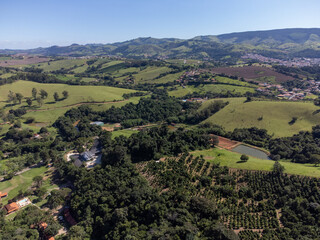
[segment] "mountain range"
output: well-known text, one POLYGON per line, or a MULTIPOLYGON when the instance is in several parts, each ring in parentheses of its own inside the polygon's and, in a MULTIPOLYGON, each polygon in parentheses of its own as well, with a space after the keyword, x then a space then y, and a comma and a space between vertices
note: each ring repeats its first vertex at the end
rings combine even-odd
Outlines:
POLYGON ((246 53, 257 53, 265 56, 278 58, 299 57, 307 57, 320 58, 320 28, 294 28, 290 29, 284 29, 261 31, 242 32, 217 35, 198 36, 190 39, 164 38, 160 39, 148 37, 144 38, 138 38, 128 41, 109 44, 90 44, 82 45, 74 44, 62 47, 58 46, 54 46, 46 48, 40 48, 24 50, 0 50, 0 54, 14 54, 18 53, 37 54, 48 56, 75 56, 73 57, 96 55, 111 55, 132 58, 177 58, 220 59, 236 58, 241 56, 246 53))

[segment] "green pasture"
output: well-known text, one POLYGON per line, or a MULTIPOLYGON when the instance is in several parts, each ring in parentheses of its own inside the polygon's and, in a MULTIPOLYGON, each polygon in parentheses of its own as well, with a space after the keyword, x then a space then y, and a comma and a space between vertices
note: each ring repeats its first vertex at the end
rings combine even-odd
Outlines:
POLYGON ((113 139, 121 135, 125 136, 126 137, 130 137, 133 133, 137 133, 139 131, 135 130, 127 129, 122 129, 124 130, 120 130, 114 131, 112 133, 112 139, 113 139))
POLYGON ((223 84, 201 84, 197 86, 188 85, 183 87, 179 86, 176 87, 176 90, 170 91, 169 94, 170 96, 181 97, 182 97, 190 93, 197 92, 201 93, 210 92, 219 93, 228 92, 228 91, 232 93, 239 93, 243 94, 247 92, 254 92, 255 90, 254 88, 250 87, 246 87, 238 86, 223 84))
POLYGON ((23 191, 27 190, 32 185, 33 181, 33 177, 41 175, 44 175, 48 168, 44 167, 39 167, 41 168, 34 168, 21 174, 17 176, 15 176, 11 179, 6 181, 0 182, 0 191, 3 192, 8 192, 8 196, 7 197, 2 199, 1 202, 3 204, 7 204, 8 200, 13 198, 13 197, 17 196, 20 190, 23 191))
MULTIPOLYGON (((38 107, 37 101, 33 101, 33 107, 37 106, 36 109, 49 109, 68 106, 83 102, 104 102, 116 100, 123 100, 122 95, 125 93, 130 93, 135 91, 131 90, 119 88, 102 86, 80 86, 61 84, 45 84, 27 81, 18 81, 13 83, 0 86, 0 107, 6 106, 7 97, 10 90, 16 93, 21 93, 25 97, 32 97, 32 88, 36 88, 40 92, 41 88, 48 92, 48 98, 44 99, 44 104, 40 107, 38 107), (54 92, 57 92, 62 99, 62 91, 68 91, 70 96, 66 99, 55 102, 53 96, 54 92)), ((16 105, 15 107, 28 106, 24 100, 21 105, 16 105)))
MULTIPOLYGON (((271 171, 273 166, 274 162, 273 160, 266 160, 255 158, 250 156, 248 162, 241 162, 240 159, 241 154, 233 152, 223 149, 213 148, 213 149, 197 151, 190 153, 196 156, 203 155, 206 160, 210 162, 218 163, 222 166, 226 166, 230 168, 242 169, 253 170, 258 170, 271 171)), ((311 164, 303 164, 295 163, 284 161, 280 161, 281 165, 285 166, 285 173, 314 177, 320 177, 320 167, 315 167, 311 164)))
POLYGON ((147 82, 151 80, 152 80, 160 75, 160 74, 165 73, 171 71, 171 69, 167 67, 162 67, 150 66, 152 67, 147 67, 147 68, 141 71, 137 74, 134 74, 134 76, 137 82, 141 82, 142 83, 147 82))
POLYGON ((239 86, 248 87, 257 88, 257 85, 252 84, 247 82, 234 79, 229 78, 227 77, 215 76, 214 78, 218 83, 222 83, 238 85, 239 86))
MULTIPOLYGON (((320 113, 315 112, 319 109, 311 102, 298 102, 264 101, 259 101, 245 102, 246 98, 227 98, 220 100, 229 101, 229 105, 224 108, 206 120, 204 122, 209 122, 223 126, 227 130, 231 131, 236 128, 245 128, 254 127, 267 129, 269 134, 273 134, 276 137, 281 137, 290 136, 304 130, 311 130, 313 126, 320 123, 320 113), (289 124, 293 117, 297 118, 296 122, 292 124, 289 124)), ((217 100, 215 99, 203 103, 203 108, 212 101, 217 100)))
POLYGON ((35 67, 40 68, 44 70, 44 72, 54 71, 62 69, 68 69, 73 67, 77 65, 79 67, 84 64, 86 65, 87 59, 62 59, 64 60, 59 60, 41 63, 37 64, 33 64, 35 67))

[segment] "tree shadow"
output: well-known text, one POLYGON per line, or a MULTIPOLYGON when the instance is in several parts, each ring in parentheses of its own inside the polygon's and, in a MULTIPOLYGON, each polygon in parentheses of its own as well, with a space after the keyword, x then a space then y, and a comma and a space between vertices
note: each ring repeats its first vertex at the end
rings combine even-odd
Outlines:
POLYGON ((316 110, 311 114, 315 115, 319 113, 320 113, 320 109, 316 110))
POLYGON ((246 163, 247 161, 240 160, 235 163, 246 163))

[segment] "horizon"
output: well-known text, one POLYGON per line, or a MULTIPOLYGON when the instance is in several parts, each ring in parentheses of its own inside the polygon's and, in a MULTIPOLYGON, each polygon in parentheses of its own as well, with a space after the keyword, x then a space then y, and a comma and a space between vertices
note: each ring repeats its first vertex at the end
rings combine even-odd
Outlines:
POLYGON ((191 39, 196 37, 207 36, 216 36, 232 34, 239 33, 258 32, 263 32, 279 30, 300 29, 320 29, 320 27, 318 28, 312 27, 310 28, 287 28, 277 29, 257 30, 247 31, 235 32, 221 33, 223 34, 213 35, 208 34, 206 35, 202 35, 194 36, 190 38, 184 38, 186 39, 181 38, 169 37, 171 36, 166 37, 158 38, 150 36, 146 37, 139 37, 122 41, 111 42, 107 43, 95 42, 82 43, 84 44, 74 42, 67 45, 52 45, 45 47, 43 47, 39 46, 39 47, 20 49, 0 48, 0 50, 15 50, 20 51, 34 49, 41 48, 60 47, 67 47, 73 45, 83 45, 81 46, 88 45, 103 45, 120 43, 130 41, 141 38, 145 38, 162 39, 171 39, 186 40, 191 39))
POLYGON ((0 49, 12 49, 21 50, 41 47, 60 46, 68 46, 75 43, 80 45, 89 44, 107 44, 132 40, 141 37, 190 39, 197 36, 217 35, 240 32, 261 31, 294 28, 320 28, 320 17, 316 9, 320 9, 320 3, 315 0, 311 0, 306 4, 300 0, 286 0, 279 2, 275 0, 271 0, 266 3, 256 2, 252 0, 246 0, 239 2, 235 0, 230 0, 225 2, 205 0, 196 2, 192 0, 179 0, 172 2, 170 0, 154 1, 141 0, 137 2, 126 0, 117 1, 113 0, 97 0, 93 2, 88 0, 74 0, 66 1, 58 0, 54 2, 35 0, 30 1, 14 0, 9 2, 0 3, 3 12, 0 16, 0 21, 5 24, 0 25, 2 32, 0 39, 0 49))

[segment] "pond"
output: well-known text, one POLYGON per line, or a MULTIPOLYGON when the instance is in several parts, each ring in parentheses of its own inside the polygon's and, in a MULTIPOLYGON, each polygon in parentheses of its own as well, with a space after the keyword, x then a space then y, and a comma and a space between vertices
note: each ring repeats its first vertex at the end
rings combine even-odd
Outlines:
POLYGON ((269 156, 264 152, 260 150, 241 144, 232 149, 232 151, 254 157, 262 159, 270 160, 269 156))

